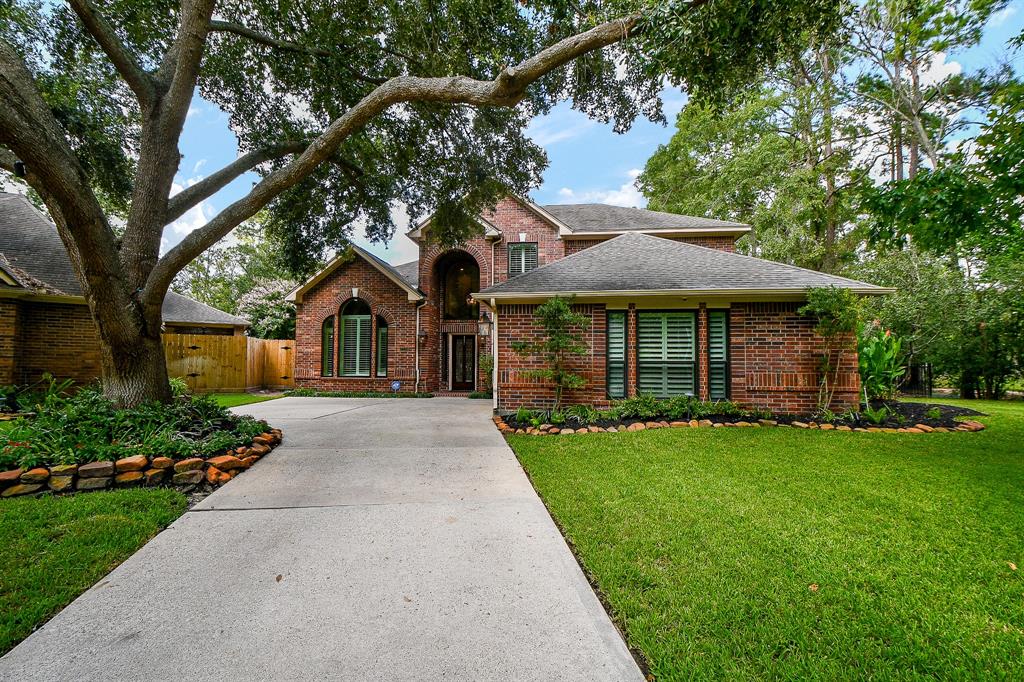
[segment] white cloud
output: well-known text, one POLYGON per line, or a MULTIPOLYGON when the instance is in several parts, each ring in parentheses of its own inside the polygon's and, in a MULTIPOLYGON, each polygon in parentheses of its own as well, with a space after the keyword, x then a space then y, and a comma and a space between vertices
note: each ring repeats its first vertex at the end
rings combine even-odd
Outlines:
POLYGON ((960 74, 963 71, 961 63, 954 61, 946 62, 946 53, 942 52, 938 52, 933 55, 929 62, 921 72, 921 84, 924 86, 930 86, 941 82, 952 76, 960 74))
POLYGON ((186 119, 189 119, 201 113, 201 108, 194 106, 190 106, 188 110, 186 115, 186 119))
POLYGON ((196 162, 193 167, 192 171, 193 175, 198 174, 199 170, 206 164, 208 160, 204 158, 196 162))
POLYGON ((636 180, 641 173, 640 169, 634 168, 626 172, 629 180, 616 189, 607 190, 597 189, 587 190, 578 192, 570 188, 561 188, 558 192, 559 202, 564 203, 601 203, 618 206, 629 207, 637 207, 641 208, 646 206, 647 201, 636 186, 636 180))
POLYGON ((1015 5, 1010 5, 997 12, 990 17, 989 23, 993 25, 998 25, 1008 20, 1016 14, 1018 9, 1015 5))
MULTIPOLYGON (((214 209, 208 202, 204 200, 192 208, 168 226, 170 233, 166 246, 172 246, 189 233, 205 225, 214 214, 214 209)), ((171 197, 185 189, 180 183, 172 183, 171 197)), ((199 180, 196 178, 192 178, 185 182, 190 186, 199 180)))

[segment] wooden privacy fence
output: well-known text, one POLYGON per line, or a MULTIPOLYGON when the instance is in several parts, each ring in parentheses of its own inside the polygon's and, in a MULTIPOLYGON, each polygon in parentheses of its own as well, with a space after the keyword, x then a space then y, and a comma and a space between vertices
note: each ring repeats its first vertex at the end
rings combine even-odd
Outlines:
POLYGON ((257 388, 282 389, 294 387, 294 341, 257 339, 239 335, 232 336, 182 334, 163 334, 165 355, 169 376, 183 378, 194 392, 234 392, 257 388))

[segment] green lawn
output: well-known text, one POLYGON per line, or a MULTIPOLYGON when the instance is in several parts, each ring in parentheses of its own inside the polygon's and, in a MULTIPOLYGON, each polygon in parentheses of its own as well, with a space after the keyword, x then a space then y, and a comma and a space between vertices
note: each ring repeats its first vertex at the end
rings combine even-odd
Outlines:
POLYGON ((217 393, 211 395, 215 398, 218 404, 226 408, 234 407, 249 404, 262 402, 278 398, 281 395, 262 395, 247 393, 217 393))
POLYGON ((973 407, 992 415, 979 419, 991 428, 979 433, 924 434, 871 434, 772 429, 670 429, 632 433, 557 437, 513 436, 511 444, 634 648, 642 652, 657 680, 716 678, 858 679, 1019 678, 1024 665, 1024 402, 944 401, 973 407))
POLYGON ((0 656, 7 651, 127 558, 152 537, 186 510, 186 497, 171 489, 137 489, 57 497, 0 499, 0 656))

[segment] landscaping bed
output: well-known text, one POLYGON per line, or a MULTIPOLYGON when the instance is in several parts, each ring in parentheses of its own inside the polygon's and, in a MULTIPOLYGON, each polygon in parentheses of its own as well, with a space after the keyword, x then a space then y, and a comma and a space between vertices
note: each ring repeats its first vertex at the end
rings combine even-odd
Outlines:
POLYGON ((178 386, 177 394, 170 404, 148 404, 129 409, 117 408, 92 386, 69 395, 65 386, 52 383, 40 393, 22 396, 16 401, 24 413, 0 432, 0 497, 108 489, 112 487, 171 485, 191 490, 202 483, 216 488, 251 466, 280 442, 283 434, 260 420, 230 413, 209 396, 190 395, 178 386))
POLYGON ((983 424, 974 420, 959 421, 961 417, 983 415, 970 408, 946 405, 895 401, 878 401, 862 411, 850 411, 840 414, 823 411, 814 416, 775 415, 765 410, 745 409, 729 401, 706 402, 685 395, 661 401, 646 394, 616 402, 609 410, 597 410, 589 406, 573 405, 562 411, 534 411, 521 409, 516 412, 495 417, 498 428, 506 433, 545 435, 630 431, 664 428, 732 427, 785 427, 841 431, 923 433, 958 431, 979 431, 985 428, 983 424))
POLYGON ((295 389, 284 392, 286 397, 321 397, 344 398, 430 398, 434 397, 432 393, 426 392, 409 392, 405 391, 393 392, 355 391, 323 391, 311 389, 295 389))

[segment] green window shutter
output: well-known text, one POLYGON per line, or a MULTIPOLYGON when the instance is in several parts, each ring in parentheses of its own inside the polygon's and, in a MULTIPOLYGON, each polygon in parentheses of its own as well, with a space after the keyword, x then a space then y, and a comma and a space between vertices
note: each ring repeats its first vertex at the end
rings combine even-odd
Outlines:
POLYGON ((538 255, 536 243, 513 243, 508 245, 509 261, 509 277, 517 276, 530 271, 538 266, 538 255))
POLYGON ((342 376, 369 376, 370 372, 371 328, 370 315, 343 315, 342 320, 342 358, 342 376))
POLYGON ((607 316, 607 338, 606 361, 607 390, 609 398, 624 398, 626 394, 626 316, 624 312, 609 312, 607 316))
POLYGON ((323 321, 322 330, 321 348, 322 352, 321 363, 321 376, 333 376, 334 372, 334 361, 335 339, 334 328, 335 318, 332 316, 323 321))
POLYGON ((637 344, 638 376, 638 387, 641 392, 663 397, 686 394, 694 395, 696 385, 696 332, 695 315, 691 312, 642 313, 638 313, 637 344))
POLYGON ((717 310, 708 312, 708 323, 709 397, 713 400, 727 400, 729 395, 728 338, 728 312, 717 310))
POLYGON ((388 340, 388 326, 382 325, 378 322, 377 334, 376 371, 377 376, 382 377, 387 376, 388 340))

